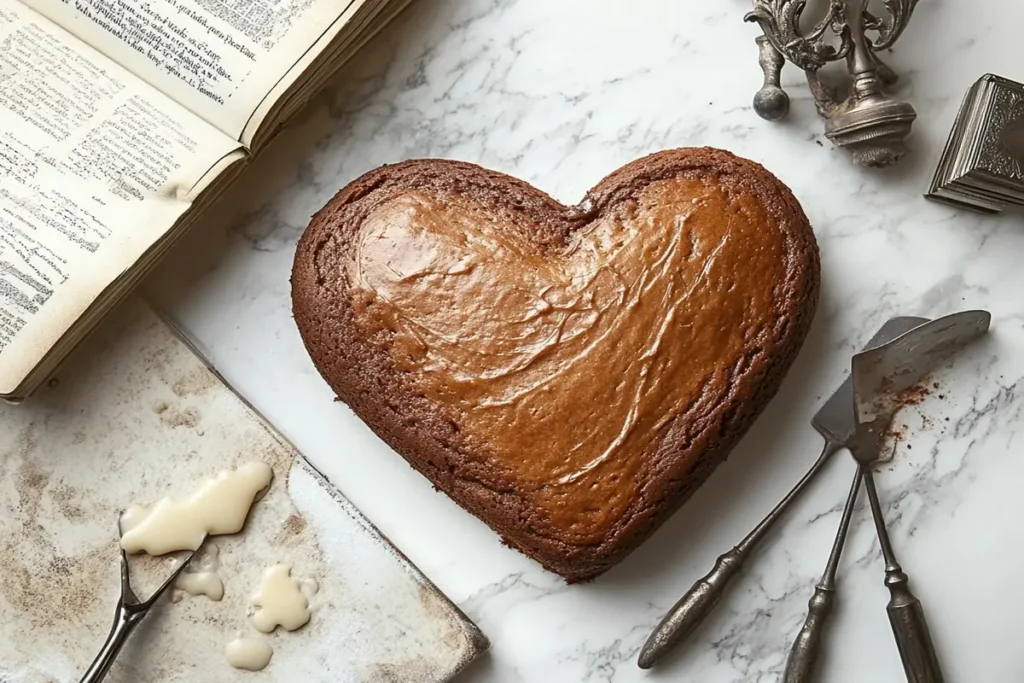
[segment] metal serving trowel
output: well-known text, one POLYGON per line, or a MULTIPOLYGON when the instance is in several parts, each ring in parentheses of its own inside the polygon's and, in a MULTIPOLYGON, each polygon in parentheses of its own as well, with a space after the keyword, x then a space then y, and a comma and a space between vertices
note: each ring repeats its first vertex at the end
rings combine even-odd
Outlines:
MULTIPOLYGON (((711 612, 733 578, 761 540, 789 506, 817 475, 836 452, 847 446, 857 430, 853 408, 852 379, 848 377, 811 419, 812 426, 825 438, 821 454, 801 479, 764 519, 734 547, 719 557, 710 572, 693 584, 656 627, 644 645, 638 657, 638 666, 643 669, 650 669, 676 645, 687 637, 711 612)), ((927 322, 926 318, 908 317, 896 317, 887 321, 868 342, 865 349, 870 349, 890 341, 927 322)), ((802 648, 807 651, 800 661, 809 660, 808 668, 816 656, 817 643, 813 642, 802 648)), ((823 622, 826 615, 822 614, 817 623, 823 622)), ((830 586, 827 598, 831 597, 833 591, 830 586)), ((824 605, 821 611, 827 610, 831 605, 824 605)), ((821 631, 817 628, 811 635, 821 631)))
POLYGON ((901 407, 901 394, 921 382, 927 374, 990 328, 991 315, 984 311, 967 311, 943 317, 921 326, 885 345, 853 356, 852 367, 857 433, 851 448, 866 489, 885 563, 885 584, 891 593, 887 611, 906 675, 909 683, 942 683, 943 677, 920 602, 909 589, 909 579, 897 561, 888 535, 873 476, 872 465, 880 459, 885 435, 895 414, 901 407))
POLYGON ((837 408, 856 418, 847 440, 858 464, 827 565, 810 601, 807 618, 792 646, 783 677, 784 683, 810 683, 816 679, 814 673, 826 624, 834 606, 836 573, 862 480, 865 481, 886 566, 886 584, 890 591, 889 617, 910 683, 942 683, 941 673, 920 603, 910 591, 907 578, 897 562, 886 530, 870 466, 884 458, 881 449, 886 431, 901 406, 901 394, 920 383, 928 373, 987 330, 991 316, 985 311, 966 311, 930 321, 918 319, 922 324, 902 330, 900 335, 854 356, 852 363, 852 391, 846 395, 847 405, 837 408))

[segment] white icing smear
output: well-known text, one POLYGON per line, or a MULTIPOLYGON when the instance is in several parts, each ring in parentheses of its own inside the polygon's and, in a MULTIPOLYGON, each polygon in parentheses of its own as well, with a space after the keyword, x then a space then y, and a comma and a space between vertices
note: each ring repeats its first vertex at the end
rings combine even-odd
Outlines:
POLYGON ((252 617, 253 624, 260 632, 269 633, 279 626, 288 631, 293 631, 305 625, 310 620, 309 600, 303 592, 301 582, 291 577, 291 566, 280 564, 266 569, 263 574, 260 589, 252 598, 252 605, 257 609, 252 617))
POLYGON ((198 549, 208 535, 234 534, 240 532, 258 494, 269 486, 273 475, 271 468, 265 463, 254 462, 245 464, 234 470, 223 471, 213 478, 205 480, 191 496, 181 501, 170 498, 162 499, 150 508, 133 507, 127 510, 121 518, 122 533, 121 546, 126 552, 134 554, 144 552, 150 555, 161 555, 177 551, 198 549))
POLYGON ((226 649, 227 658, 230 665, 235 668, 251 671, 258 671, 264 669, 269 663, 273 655, 273 650, 269 643, 263 638, 253 638, 239 637, 229 643, 226 649))

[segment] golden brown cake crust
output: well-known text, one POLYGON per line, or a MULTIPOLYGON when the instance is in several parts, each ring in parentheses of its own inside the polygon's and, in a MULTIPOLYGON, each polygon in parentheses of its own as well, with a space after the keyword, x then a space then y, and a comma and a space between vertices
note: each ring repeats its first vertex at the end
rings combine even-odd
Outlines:
POLYGON ((352 182, 315 215, 298 246, 292 276, 293 312, 303 341, 322 377, 363 421, 440 489, 496 530, 511 545, 572 582, 593 578, 622 559, 665 521, 702 483, 725 457, 777 390, 806 336, 817 304, 820 280, 818 250, 806 217, 790 190, 760 165, 714 148, 662 151, 631 163, 603 179, 577 207, 566 207, 522 181, 469 164, 438 160, 418 160, 382 167, 352 182), (736 278, 754 278, 769 272, 774 281, 759 283, 771 296, 756 307, 754 319, 742 318, 744 347, 723 360, 713 404, 698 410, 682 409, 637 446, 641 465, 628 472, 623 506, 593 511, 594 503, 569 500, 566 509, 576 517, 560 515, 544 492, 552 488, 524 478, 497 446, 510 435, 496 433, 493 453, 455 398, 445 405, 447 385, 422 381, 420 366, 396 362, 396 339, 403 333, 395 318, 369 316, 364 282, 351 274, 360 252, 360 231, 377 216, 411 195, 445 202, 471 205, 473 212, 518 234, 541 255, 557 252, 585 230, 601 222, 618 227, 664 183, 703 184, 739 206, 745 221, 762 232, 764 241, 748 252, 772 267, 737 273, 736 278), (580 518, 582 507, 595 514, 580 518))

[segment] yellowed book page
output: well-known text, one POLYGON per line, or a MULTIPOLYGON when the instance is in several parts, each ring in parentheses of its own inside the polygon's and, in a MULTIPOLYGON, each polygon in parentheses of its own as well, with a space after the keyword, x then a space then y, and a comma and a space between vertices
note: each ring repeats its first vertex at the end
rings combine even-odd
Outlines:
POLYGON ((347 4, 347 9, 337 17, 328 29, 322 34, 314 45, 301 56, 287 73, 275 83, 266 97, 260 102, 247 124, 240 139, 250 146, 256 140, 267 117, 274 113, 279 100, 287 96, 300 77, 303 77, 321 55, 332 48, 340 33, 365 9, 369 9, 368 5, 374 4, 378 5, 385 4, 389 1, 404 4, 410 0, 355 0, 347 4))
POLYGON ((211 169, 223 167, 225 159, 242 152, 240 145, 70 35, 13 0, 0 0, 0 395, 12 393, 43 356, 107 286, 124 273, 167 232, 192 203, 198 188, 208 183, 211 169))
POLYGON ((351 6, 364 0, 149 0, 140 3, 123 0, 21 0, 233 138, 244 142, 242 133, 265 98, 351 6))

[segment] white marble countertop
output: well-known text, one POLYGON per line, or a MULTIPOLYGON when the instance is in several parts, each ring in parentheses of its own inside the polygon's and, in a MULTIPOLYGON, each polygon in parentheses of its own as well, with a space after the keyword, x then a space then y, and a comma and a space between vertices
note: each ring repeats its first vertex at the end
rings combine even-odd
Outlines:
MULTIPOLYGON (((827 553, 854 465, 843 454, 766 542, 717 611, 676 655, 651 673, 637 669, 635 656, 651 629, 682 592, 765 513, 813 460, 821 444, 808 419, 843 376, 851 353, 891 314, 938 315, 969 307, 987 307, 994 315, 993 334, 942 377, 942 392, 907 416, 909 439, 878 478, 898 553, 926 607, 950 682, 1015 683, 1024 679, 1024 662, 1014 641, 1024 626, 1024 552, 1015 547, 1024 518, 1021 390, 1024 373, 1024 318, 1022 314, 1024 221, 957 211, 922 199, 962 95, 986 71, 1024 80, 1019 47, 1024 6, 1015 0, 923 2, 889 62, 904 79, 897 93, 919 110, 911 154, 896 169, 859 170, 824 138, 805 87, 791 67, 783 76, 794 102, 788 122, 773 125, 756 118, 749 105, 760 80, 752 25, 742 23, 748 1, 422 0, 363 52, 326 96, 251 169, 206 226, 199 226, 146 286, 209 351, 218 368, 431 578, 468 612, 493 641, 492 651, 463 676, 466 683, 621 683, 646 680, 687 680, 712 683, 776 681, 827 553), (311 214, 347 182, 382 163, 427 156, 464 159, 524 178, 570 203, 605 174, 636 157, 663 147, 717 145, 762 162, 793 189, 813 223, 822 251, 824 292, 811 335, 781 393, 728 461, 679 513, 624 563, 592 584, 570 587, 499 543, 491 531, 440 494, 370 433, 321 383, 302 347, 290 316, 288 279, 295 243, 311 214)), ((858 511, 841 570, 839 601, 822 680, 837 683, 903 680, 886 618, 881 559, 866 509, 858 511)))

